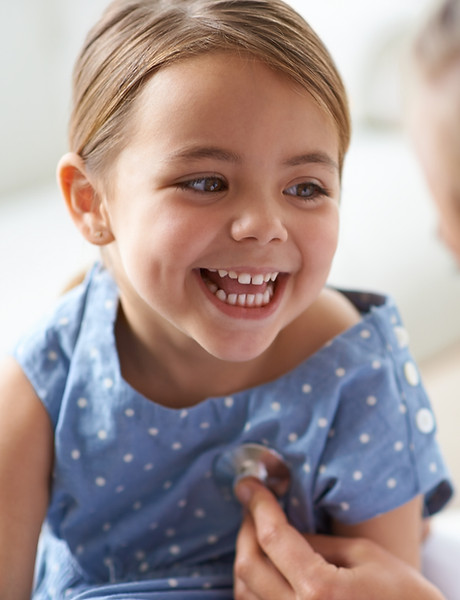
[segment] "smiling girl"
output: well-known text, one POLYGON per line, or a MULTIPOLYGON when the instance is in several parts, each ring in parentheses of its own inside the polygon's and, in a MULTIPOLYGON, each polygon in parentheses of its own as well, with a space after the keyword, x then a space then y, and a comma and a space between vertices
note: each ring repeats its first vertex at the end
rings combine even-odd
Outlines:
POLYGON ((434 436, 434 420, 394 304, 387 297, 363 293, 345 293, 325 287, 337 243, 341 170, 351 131, 344 88, 326 49, 304 20, 280 0, 193 1, 119 0, 111 4, 91 32, 76 63, 69 152, 59 162, 58 175, 63 195, 76 226, 90 243, 101 246, 101 260, 16 349, 14 356, 4 364, 0 386, 0 597, 29 598, 38 539, 33 598, 232 598, 232 566, 241 510, 236 499, 215 477, 214 467, 220 456, 246 442, 274 448, 289 465, 291 485, 282 502, 292 523, 304 531, 367 536, 417 567, 421 515, 439 510, 452 493, 434 436))

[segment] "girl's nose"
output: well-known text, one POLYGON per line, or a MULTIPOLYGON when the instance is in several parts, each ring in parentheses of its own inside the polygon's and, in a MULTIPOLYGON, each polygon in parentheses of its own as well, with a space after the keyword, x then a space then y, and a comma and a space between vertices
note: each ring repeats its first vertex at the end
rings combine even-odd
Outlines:
POLYGON ((273 241, 284 242, 288 239, 288 233, 280 212, 281 209, 274 207, 268 202, 257 202, 248 204, 242 209, 232 222, 231 227, 231 234, 233 239, 237 241, 250 240, 256 241, 263 246, 273 241))

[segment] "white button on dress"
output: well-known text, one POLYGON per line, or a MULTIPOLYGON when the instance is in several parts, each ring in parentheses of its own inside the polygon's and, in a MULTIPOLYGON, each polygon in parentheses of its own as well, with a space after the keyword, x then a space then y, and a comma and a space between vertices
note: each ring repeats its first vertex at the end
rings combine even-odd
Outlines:
POLYGON ((428 434, 432 432, 435 426, 435 421, 433 413, 427 408, 422 408, 417 412, 416 417, 416 423, 419 431, 425 434, 428 434))

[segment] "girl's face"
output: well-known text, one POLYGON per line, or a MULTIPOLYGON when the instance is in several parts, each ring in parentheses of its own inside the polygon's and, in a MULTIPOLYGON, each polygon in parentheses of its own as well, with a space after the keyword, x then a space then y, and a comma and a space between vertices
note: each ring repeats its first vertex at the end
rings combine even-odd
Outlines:
POLYGON ((311 305, 325 284, 337 244, 339 191, 338 144, 337 129, 306 92, 254 59, 223 54, 207 55, 183 61, 159 71, 146 86, 135 107, 130 142, 117 159, 104 201, 115 242, 105 249, 120 286, 123 310, 133 330, 151 345, 166 339, 181 349, 200 346, 216 357, 231 361, 247 361, 266 351, 282 329, 311 305))
POLYGON ((458 127, 457 100, 460 96, 458 81, 459 71, 455 69, 455 79, 449 75, 436 82, 421 82, 411 113, 411 130, 417 154, 438 212, 439 228, 439 235, 460 264, 460 186, 459 167, 457 159, 459 151, 458 142, 453 134, 458 127))

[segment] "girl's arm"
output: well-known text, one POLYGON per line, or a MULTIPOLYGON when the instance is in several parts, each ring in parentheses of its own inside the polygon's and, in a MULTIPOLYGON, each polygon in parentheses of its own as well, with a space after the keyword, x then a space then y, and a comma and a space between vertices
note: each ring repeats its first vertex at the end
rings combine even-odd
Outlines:
POLYGON ((420 547, 422 539, 422 498, 419 496, 402 506, 382 515, 356 525, 347 525, 337 522, 333 523, 333 533, 339 537, 364 538, 371 540, 417 569, 420 569, 420 547))
POLYGON ((5 600, 23 600, 30 599, 37 542, 48 504, 53 455, 53 438, 51 424, 47 413, 18 364, 12 359, 7 359, 0 366, 0 599, 5 600))

